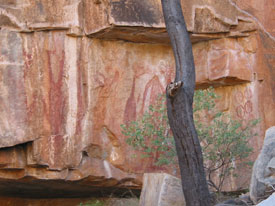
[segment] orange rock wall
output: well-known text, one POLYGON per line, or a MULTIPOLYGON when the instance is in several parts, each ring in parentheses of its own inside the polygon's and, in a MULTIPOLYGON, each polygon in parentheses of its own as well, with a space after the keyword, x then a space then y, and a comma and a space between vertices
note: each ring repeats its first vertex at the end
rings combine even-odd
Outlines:
MULTIPOLYGON (((148 106, 173 78, 174 68, 174 61, 162 17, 160 0, 133 1, 99 0, 90 1, 86 0, 56 1, 12 0, 6 1, 0 0, 0 164, 0 190, 4 195, 17 194, 31 196, 37 185, 41 186, 33 196, 39 196, 45 190, 52 190, 47 197, 54 196, 54 191, 65 190, 59 195, 65 197, 68 187, 74 188, 77 194, 89 193, 107 188, 140 188, 142 173, 146 171, 167 171, 167 169, 153 167, 151 160, 138 160, 130 157, 135 153, 125 142, 125 138, 121 133, 119 125, 134 119, 145 111, 148 106), (25 189, 25 193, 17 189, 19 184, 25 189)), ((247 121, 254 118, 260 118, 261 122, 255 129, 260 135, 250 141, 256 151, 251 158, 255 159, 261 147, 265 129, 275 124, 274 39, 274 23, 272 14, 273 2, 266 0, 266 12, 261 12, 258 1, 248 4, 246 0, 227 0, 223 1, 213 0, 198 0, 194 1, 182 0, 184 13, 192 42, 196 66, 197 88, 215 87, 217 92, 222 97, 218 105, 221 109, 236 118, 247 121)), ((238 179, 233 179, 227 189, 237 189, 248 186, 249 176, 245 174, 238 179)))

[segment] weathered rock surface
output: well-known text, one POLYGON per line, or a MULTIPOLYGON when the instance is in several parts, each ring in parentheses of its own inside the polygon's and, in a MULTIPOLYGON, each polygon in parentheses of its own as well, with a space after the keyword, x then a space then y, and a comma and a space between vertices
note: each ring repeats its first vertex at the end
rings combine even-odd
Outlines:
POLYGON ((232 2, 234 2, 236 6, 240 8, 240 12, 245 13, 250 16, 266 31, 272 36, 274 37, 275 35, 275 29, 274 14, 273 16, 274 10, 274 2, 271 0, 253 1, 253 2, 249 0, 232 0, 232 2))
MULTIPOLYGON (((106 191, 110 193, 117 188, 141 189, 143 172, 162 171, 170 172, 168 168, 153 167, 151 159, 134 159, 130 157, 136 152, 126 145, 125 139, 120 130, 120 124, 134 119, 143 112, 173 78, 174 59, 164 27, 159 0, 142 1, 72 0, 68 1, 0 0, 0 191, 1 195, 41 196, 43 193, 46 197, 88 194, 106 191)), ((272 20, 272 12, 268 8, 262 14, 255 8, 261 8, 257 2, 247 4, 246 0, 233 1, 201 0, 188 1, 183 0, 184 13, 193 43, 198 89, 214 85, 218 94, 223 98, 217 103, 220 109, 245 122, 255 118, 260 118, 262 123, 255 128, 260 137, 251 140, 255 151, 253 159, 257 156, 262 144, 265 129, 275 124, 274 44, 271 34, 274 29, 273 25, 266 22, 272 20)), ((230 190, 247 186, 250 178, 244 171, 237 179, 231 178, 226 189, 230 190)), ((265 1, 272 8, 273 2, 265 1)))
POLYGON ((180 179, 165 173, 145 173, 143 177, 143 185, 141 194, 140 199, 140 206, 186 206, 185 201, 183 193, 180 179))
POLYGON ((259 200, 264 199, 268 193, 268 191, 273 191, 273 187, 275 186, 275 126, 273 126, 266 131, 263 147, 257 159, 254 164, 253 169, 251 182, 250 189, 250 196, 254 203, 257 204, 259 200))
MULTIPOLYGON (((161 2, 158 0, 141 0, 137 1, 133 0, 73 0, 69 1, 63 0, 57 2, 53 1, 42 0, 38 2, 34 0, 24 0, 14 1, 1 1, 0 14, 1 19, 0 27, 4 27, 14 30, 26 32, 46 30, 56 30, 54 29, 66 30, 69 35, 76 36, 88 35, 106 39, 121 39, 136 42, 146 42, 169 43, 168 37, 165 30, 165 26, 161 9, 161 2)), ((188 29, 192 34, 192 40, 195 41, 219 38, 224 37, 233 37, 248 36, 250 32, 256 30, 253 20, 246 14, 240 12, 230 0, 222 1, 212 0, 208 1, 202 0, 195 0, 191 2, 187 0, 181 0, 184 7, 184 13, 188 29)))
POLYGON ((259 206, 273 206, 275 201, 275 193, 272 194, 272 195, 267 198, 267 199, 263 201, 256 205, 259 206))

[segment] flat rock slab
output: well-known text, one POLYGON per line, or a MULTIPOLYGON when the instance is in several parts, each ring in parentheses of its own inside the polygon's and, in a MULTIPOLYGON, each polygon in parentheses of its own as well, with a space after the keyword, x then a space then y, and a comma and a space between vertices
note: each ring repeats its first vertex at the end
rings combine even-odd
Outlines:
POLYGON ((250 188, 250 197, 252 201, 256 204, 259 200, 260 199, 268 194, 269 194, 269 187, 275 185, 275 169, 274 171, 275 165, 275 126, 269 128, 266 132, 263 146, 261 151, 257 159, 254 164, 253 168, 251 181, 250 188))
POLYGON ((275 204, 275 193, 273 193, 270 197, 263 201, 256 205, 259 206, 274 206, 275 204))
POLYGON ((140 200, 140 206, 186 206, 185 201, 181 185, 181 181, 180 179, 165 173, 145 173, 143 179, 143 185, 140 200))

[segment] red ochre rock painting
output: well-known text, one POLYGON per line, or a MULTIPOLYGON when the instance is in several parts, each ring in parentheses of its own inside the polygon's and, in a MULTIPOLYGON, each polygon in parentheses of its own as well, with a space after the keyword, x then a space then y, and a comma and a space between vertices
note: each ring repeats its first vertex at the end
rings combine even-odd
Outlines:
POLYGON ((237 91, 235 95, 236 104, 235 108, 236 114, 239 119, 245 120, 252 119, 254 115, 253 114, 253 104, 251 100, 252 98, 252 92, 250 88, 246 88, 244 92, 240 91, 237 91))
MULTIPOLYGON (((174 59, 163 20, 161 20, 160 1, 148 0, 153 16, 150 22, 142 17, 149 7, 139 7, 142 12, 121 13, 105 0, 97 4, 88 0, 55 1, 41 0, 0 0, 0 28, 0 191, 21 192, 41 198, 41 194, 58 196, 59 192, 75 195, 90 194, 108 187, 140 189, 142 172, 152 171, 152 160, 132 159, 128 157, 136 152, 125 143, 125 137, 121 133, 120 124, 138 117, 174 77, 174 59), (123 14, 138 15, 136 19, 127 18, 123 14)), ((184 13, 193 45, 197 77, 197 86, 204 88, 211 86, 221 89, 221 93, 232 94, 231 99, 226 97, 227 108, 234 118, 249 120, 255 118, 263 119, 258 129, 260 135, 252 140, 255 151, 260 149, 264 130, 275 124, 274 113, 275 104, 274 75, 272 61, 274 54, 274 42, 268 32, 272 33, 275 27, 272 23, 272 0, 253 1, 245 0, 226 0, 222 1, 210 0, 182 0, 184 4, 184 13), (253 14, 259 22, 254 22, 253 14), (259 5, 266 7, 259 10, 259 5)), ((244 173, 246 177, 238 180, 230 180, 231 190, 247 185, 248 175, 244 173)))

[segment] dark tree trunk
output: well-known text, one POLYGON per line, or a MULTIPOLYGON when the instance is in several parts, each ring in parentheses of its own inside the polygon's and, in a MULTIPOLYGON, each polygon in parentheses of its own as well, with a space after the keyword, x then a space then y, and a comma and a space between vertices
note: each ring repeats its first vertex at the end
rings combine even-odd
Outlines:
POLYGON ((169 122, 171 128, 174 136, 179 162, 181 173, 183 190, 185 197, 187 206, 210 206, 210 196, 204 171, 202 153, 199 140, 195 128, 193 118, 193 110, 192 105, 195 86, 195 70, 191 42, 186 27, 181 7, 180 0, 162 0, 162 5, 166 26, 174 53, 176 65, 176 72, 175 81, 167 86, 166 92, 167 100, 167 107, 169 122))

